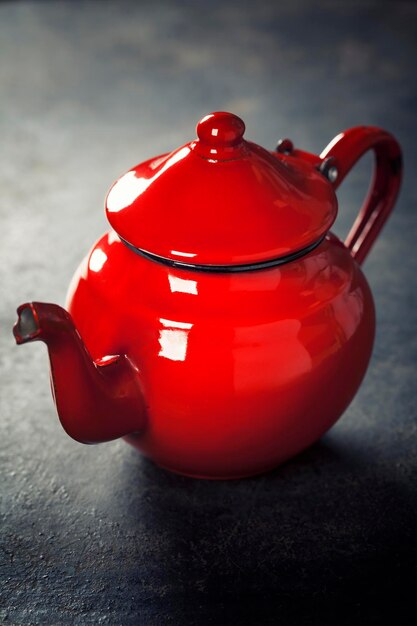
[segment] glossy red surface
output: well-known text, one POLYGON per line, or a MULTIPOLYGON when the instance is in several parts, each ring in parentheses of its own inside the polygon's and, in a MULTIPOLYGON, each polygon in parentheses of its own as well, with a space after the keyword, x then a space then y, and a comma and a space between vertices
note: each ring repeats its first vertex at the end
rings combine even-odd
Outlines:
POLYGON ((145 427, 146 412, 138 367, 124 354, 114 354, 93 360, 73 323, 71 316, 59 305, 33 302, 21 305, 18 309, 19 318, 13 329, 17 344, 38 340, 44 341, 48 346, 51 368, 51 388, 61 422, 68 435, 83 443, 97 443, 112 440, 145 427))
POLYGON ((131 442, 161 465, 180 472, 202 476, 228 477, 261 472, 281 462, 313 442, 332 425, 350 402, 365 372, 371 352, 374 333, 374 312, 371 294, 361 271, 338 240, 330 236, 313 252, 297 262, 263 271, 221 275, 172 269, 136 255, 111 233, 100 240, 79 269, 68 297, 68 308, 94 359, 106 354, 125 353, 140 367, 141 381, 149 410, 147 427, 141 436, 130 437, 131 442))
POLYGON ((323 159, 332 157, 339 173, 333 187, 337 188, 354 165, 366 151, 372 150, 375 157, 375 166, 373 176, 367 197, 351 230, 348 235, 345 243, 357 262, 361 263, 366 257, 393 208, 400 188, 402 177, 402 154, 400 146, 394 137, 387 132, 377 127, 361 127, 350 129, 339 134, 319 156, 323 159))
POLYGON ((336 216, 337 204, 332 184, 308 162, 300 158, 288 158, 284 155, 271 153, 257 145, 243 140, 244 123, 230 113, 215 113, 204 118, 196 128, 200 138, 167 155, 156 157, 136 167, 120 178, 110 190, 106 202, 107 217, 111 225, 120 236, 134 246, 164 258, 196 264, 221 265, 252 263, 273 259, 303 249, 320 238, 331 226, 336 216))
MULTIPOLYGON (((103 236, 92 249, 74 276, 66 303, 71 317, 59 306, 36 304, 21 306, 15 332, 18 343, 42 338, 48 345, 60 417, 67 431, 78 440, 92 442, 122 436, 160 465, 177 472, 200 477, 231 478, 259 473, 272 468, 316 441, 338 419, 353 398, 366 371, 372 349, 375 327, 374 304, 360 265, 393 206, 402 176, 398 143, 381 129, 359 128, 340 134, 319 157, 299 150, 266 157, 259 152, 263 167, 276 159, 281 167, 305 172, 312 190, 318 180, 316 204, 325 188, 327 200, 362 153, 368 149, 376 150, 376 171, 370 193, 345 245, 329 233, 316 249, 296 260, 267 270, 217 273, 174 268, 145 258, 128 248, 112 230, 103 236), (327 157, 334 156, 333 171, 317 172, 327 157)), ((231 130, 228 117, 226 127, 219 127, 217 150, 241 149, 238 121, 231 130)), ((191 219, 178 223, 162 221, 164 234, 168 243, 171 226, 194 235, 198 251, 205 234, 193 230, 200 221, 191 219)), ((170 206, 154 206, 157 223, 170 206)), ((199 131, 205 142, 210 129, 210 118, 199 131)), ((194 156, 203 169, 208 160, 194 156)), ((233 179, 233 168, 222 173, 233 179)))

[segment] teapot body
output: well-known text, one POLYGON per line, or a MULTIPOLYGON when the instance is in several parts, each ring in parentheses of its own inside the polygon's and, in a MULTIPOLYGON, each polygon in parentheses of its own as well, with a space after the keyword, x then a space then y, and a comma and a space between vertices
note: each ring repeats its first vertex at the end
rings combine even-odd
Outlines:
POLYGON ((375 328, 375 316, 372 295, 362 271, 342 242, 330 232, 313 251, 298 259, 283 265, 255 271, 215 273, 174 268, 145 258, 131 250, 111 231, 103 236, 92 249, 74 276, 67 298, 67 307, 92 357, 97 360, 104 355, 126 354, 137 367, 148 411, 148 422, 144 431, 125 438, 161 466, 186 475, 215 478, 235 478, 267 471, 312 444, 331 427, 349 405, 363 378, 371 355, 375 328))
POLYGON ((18 344, 41 340, 48 346, 53 396, 62 426, 71 437, 83 443, 99 443, 123 437, 160 465, 178 473, 207 478, 236 478, 268 471, 313 443, 333 425, 351 402, 367 370, 375 335, 375 313, 371 291, 360 268, 394 207, 402 179, 401 147, 389 132, 374 126, 358 126, 339 133, 318 156, 295 147, 289 139, 280 140, 273 153, 244 138, 245 123, 230 112, 210 112, 197 124, 197 138, 168 154, 155 157, 130 169, 111 186, 104 205, 111 228, 93 247, 74 276, 67 298, 67 310, 57 304, 34 301, 19 305, 13 332, 18 344), (375 156, 370 188, 344 243, 330 232, 338 212, 336 190, 360 158, 370 150, 375 156))

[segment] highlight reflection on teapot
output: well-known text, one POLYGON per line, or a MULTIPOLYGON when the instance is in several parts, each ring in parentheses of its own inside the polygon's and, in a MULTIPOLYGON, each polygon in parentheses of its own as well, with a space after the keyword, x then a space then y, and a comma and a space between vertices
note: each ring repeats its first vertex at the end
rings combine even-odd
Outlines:
POLYGON ((67 311, 58 305, 35 302, 20 305, 14 332, 18 344, 42 339, 47 345, 51 363, 52 388, 60 420, 68 435, 83 443, 97 443, 122 437, 166 469, 195 477, 234 478, 265 472, 309 446, 334 424, 353 399, 367 369, 374 341, 375 319, 372 294, 360 267, 395 203, 401 180, 401 150, 396 140, 386 131, 373 127, 356 127, 339 134, 319 156, 294 148, 290 140, 281 140, 273 153, 243 139, 244 122, 231 113, 218 112, 205 116, 197 126, 198 138, 169 154, 153 158, 137 166, 115 182, 106 199, 106 213, 112 229, 95 244, 75 274, 67 298, 67 311), (375 153, 375 169, 370 191, 344 244, 329 230, 338 214, 335 190, 359 158, 370 149, 375 153))

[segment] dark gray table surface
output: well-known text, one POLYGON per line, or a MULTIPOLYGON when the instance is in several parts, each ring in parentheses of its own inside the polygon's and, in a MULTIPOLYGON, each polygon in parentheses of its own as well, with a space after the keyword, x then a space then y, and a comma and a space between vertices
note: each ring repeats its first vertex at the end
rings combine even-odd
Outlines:
MULTIPOLYGON (((0 624, 5 625, 178 625, 227 624, 327 625, 413 623, 416 570, 416 361, 417 257, 416 56, 417 5, 409 2, 241 2, 0 2, 0 189, 1 234, 0 291, 1 477, 0 624), (404 146, 406 175, 399 204, 365 265, 378 310, 378 329, 372 363, 359 393, 339 423, 316 445, 271 474, 230 483, 192 480, 163 472, 121 441, 93 447, 83 446, 67 438, 58 422, 50 395, 47 353, 43 344, 15 348, 11 332, 17 304, 33 299, 62 303, 73 271, 94 240, 104 231, 103 198, 112 181, 136 162, 174 148, 194 137, 194 124, 207 112, 224 109, 236 112, 246 120, 248 138, 272 149, 278 136, 290 136, 296 145, 318 153, 340 130, 358 124, 381 125, 395 134, 404 146)), ((335 230, 343 236, 357 212, 370 175, 370 159, 364 159, 340 190, 340 214, 335 230)))

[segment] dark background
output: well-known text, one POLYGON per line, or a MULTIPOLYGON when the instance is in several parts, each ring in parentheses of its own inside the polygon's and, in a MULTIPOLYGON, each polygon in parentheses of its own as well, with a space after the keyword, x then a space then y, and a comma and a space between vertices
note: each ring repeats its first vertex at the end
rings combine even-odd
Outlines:
MULTIPOLYGON (((216 624, 293 625, 415 624, 417 487, 416 458, 416 310, 417 306, 416 67, 417 4, 406 2, 249 2, 0 2, 0 284, 1 486, 0 621, 1 625, 189 625, 216 624), (103 197, 114 179, 140 160, 173 149, 194 137, 194 124, 209 111, 231 110, 246 119, 248 138, 272 149, 280 136, 289 136, 299 148, 318 152, 342 129, 358 124, 380 125, 397 136, 404 148, 406 174, 400 201, 364 267, 379 311, 374 357, 360 392, 340 422, 318 444, 269 475, 230 483, 189 480, 160 470, 121 441, 88 448, 69 439, 58 424, 49 390, 47 353, 43 345, 15 348, 11 332, 17 304, 33 299, 63 303, 67 285, 80 259, 105 228, 103 197)), ((369 180, 371 161, 365 158, 340 189, 340 214, 335 231, 343 236, 355 217, 369 180)))

